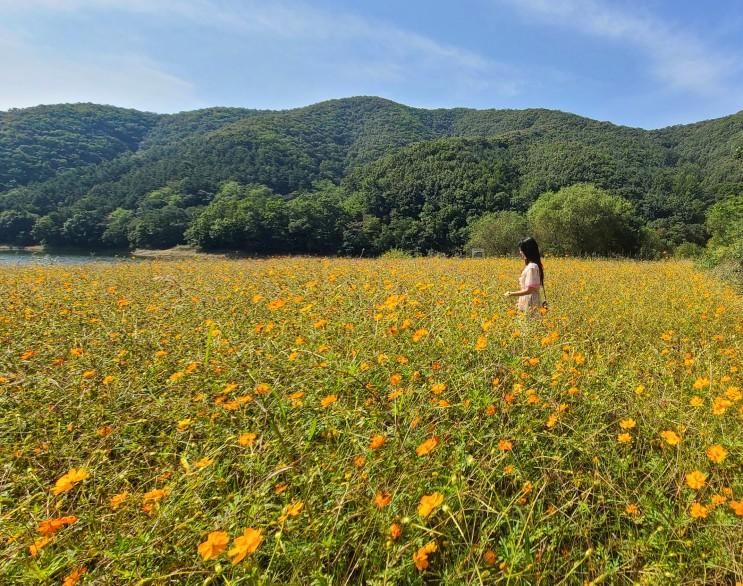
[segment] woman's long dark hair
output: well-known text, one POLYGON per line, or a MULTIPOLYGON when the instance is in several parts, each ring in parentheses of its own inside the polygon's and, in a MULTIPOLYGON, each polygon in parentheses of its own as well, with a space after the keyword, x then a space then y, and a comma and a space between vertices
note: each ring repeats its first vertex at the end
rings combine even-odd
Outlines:
POLYGON ((544 285, 544 271, 541 259, 541 256, 537 242, 533 237, 529 237, 518 243, 519 250, 526 256, 525 265, 531 262, 536 263, 539 269, 541 285, 544 285))

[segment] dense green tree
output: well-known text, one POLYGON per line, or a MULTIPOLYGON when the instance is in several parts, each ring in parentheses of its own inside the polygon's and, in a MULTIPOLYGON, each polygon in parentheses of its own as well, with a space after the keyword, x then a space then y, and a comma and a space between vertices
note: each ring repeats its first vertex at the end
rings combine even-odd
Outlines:
POLYGON ((729 246, 738 241, 743 242, 743 194, 720 202, 711 207, 707 215, 707 226, 711 235, 710 246, 729 246))
POLYGON ((22 212, 11 210, 0 212, 0 243, 22 246, 30 244, 34 242, 34 237, 31 232, 38 216, 27 212, 22 212))
POLYGON ((554 192, 548 192, 540 196, 528 212, 528 220, 533 234, 544 250, 559 254, 581 255, 586 254, 632 254, 640 247, 640 223, 634 212, 632 204, 619 196, 615 196, 590 184, 577 184, 554 192))
POLYGON ((64 244, 89 249, 94 249, 101 246, 101 237, 105 228, 105 219, 103 215, 100 211, 79 211, 72 214, 62 225, 61 234, 64 244))
POLYGON ((110 247, 118 249, 125 249, 130 247, 129 235, 135 216, 134 211, 121 208, 117 208, 107 217, 105 228, 101 238, 103 244, 110 247))
POLYGON ((143 248, 160 249, 172 247, 185 242, 184 234, 191 220, 192 213, 176 206, 168 204, 158 208, 146 208, 139 211, 129 224, 128 237, 131 246, 135 248, 143 248))
POLYGON ((486 255, 504 255, 515 254, 519 242, 527 236, 528 229, 525 215, 511 211, 501 211, 484 214, 470 225, 470 235, 466 249, 478 248, 483 249, 486 255))
POLYGON ((243 186, 234 181, 223 184, 212 202, 197 215, 186 234, 189 243, 202 249, 219 249, 242 250, 259 253, 284 251, 288 249, 286 236, 287 218, 286 201, 264 186, 256 185, 243 186))

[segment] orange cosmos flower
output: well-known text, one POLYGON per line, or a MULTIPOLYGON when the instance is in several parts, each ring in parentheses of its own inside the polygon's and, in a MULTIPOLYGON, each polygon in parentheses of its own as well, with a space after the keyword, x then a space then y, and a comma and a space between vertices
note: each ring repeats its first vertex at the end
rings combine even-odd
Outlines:
POLYGON ((84 469, 75 469, 73 468, 57 480, 51 492, 55 495, 59 495, 72 489, 75 485, 89 477, 89 473, 84 469))
POLYGON ((109 425, 106 425, 101 427, 96 430, 96 434, 101 437, 106 437, 110 435, 114 431, 113 427, 109 425))
POLYGON ((207 539, 198 546, 197 550, 202 559, 206 561, 217 558, 226 548, 229 541, 229 535, 223 531, 213 531, 208 534, 207 539))
POLYGON ((437 545, 435 541, 431 541, 420 548, 413 554, 413 560, 417 569, 420 571, 427 569, 429 565, 428 556, 429 554, 437 551, 437 545))
POLYGON ((446 384, 442 383, 436 383, 432 385, 431 390, 433 394, 437 395, 442 393, 447 389, 446 384))
POLYGON ((428 454, 437 446, 439 442, 438 438, 435 436, 428 439, 421 443, 416 449, 416 454, 420 457, 428 454))
POLYGON ((400 537, 402 533, 402 529, 400 525, 398 523, 394 523, 390 526, 389 531, 389 535, 392 540, 396 540, 400 537))
POLYGON ((66 576, 64 577, 63 581, 62 586, 76 586, 80 579, 87 571, 87 566, 82 566, 75 569, 66 576))
POLYGON ((704 403, 704 399, 701 397, 696 395, 690 398, 689 405, 696 408, 701 407, 704 403))
POLYGON ((233 542, 233 547, 228 551, 228 555, 232 558, 231 563, 234 565, 243 560, 247 555, 255 552, 263 541, 262 531, 251 528, 246 528, 241 536, 235 538, 233 542))
POLYGON ((373 436, 370 442, 370 449, 375 450, 381 447, 385 444, 386 440, 384 436, 380 434, 373 436))
POLYGON ((660 433, 660 435, 667 444, 671 446, 675 446, 679 444, 681 440, 681 437, 673 431, 669 430, 666 430, 660 433))
POLYGON ((301 512, 304 506, 303 501, 296 501, 284 507, 284 512, 279 518, 279 522, 284 522, 290 517, 294 517, 298 516, 301 512))
POLYGON ((496 411, 496 409, 495 405, 491 404, 490 404, 486 407, 485 411, 486 415, 491 416, 495 415, 496 411))
POLYGON ((43 535, 52 535, 62 527, 76 523, 78 519, 76 516, 64 516, 62 517, 48 519, 40 523, 37 529, 37 532, 43 535))
POLYGON ((707 448, 706 453, 707 457, 712 461, 719 464, 724 461, 728 454, 727 450, 723 446, 719 444, 715 444, 707 448))
POLYGON ((257 437, 257 434, 252 432, 246 432, 248 433, 243 433, 239 435, 238 440, 239 444, 244 447, 251 447, 254 443, 257 437))
POLYGON ((390 376, 389 380, 391 385, 394 386, 398 386, 402 379, 402 376, 398 373, 394 373, 390 376))
POLYGON ((129 493, 130 492, 126 491, 115 495, 111 497, 110 501, 110 505, 113 510, 117 510, 129 497, 129 493))
POLYGON ((707 517, 709 511, 708 508, 702 505, 695 500, 690 507, 690 515, 694 518, 703 518, 707 517))
POLYGON ((268 394, 271 390, 270 386, 269 385, 264 383, 261 383, 255 386, 255 393, 263 395, 264 394, 268 394))
POLYGON ((693 389, 698 390, 700 390, 710 386, 710 381, 708 378, 702 377, 698 377, 693 384, 693 389))
POLYGON ((501 451, 511 451, 513 447, 512 442, 508 440, 502 439, 498 441, 498 449, 501 451))
POLYGON ((42 549, 51 542, 52 538, 45 536, 44 537, 40 537, 34 540, 33 544, 29 545, 29 552, 32 558, 37 556, 42 549))
POLYGON ((185 374, 183 371, 178 371, 172 374, 171 374, 168 380, 172 383, 176 382, 182 378, 185 374))
POLYGON ((729 504, 737 516, 742 516, 743 518, 743 500, 731 500, 729 504))
POLYGON ((497 555, 492 549, 488 549, 483 553, 483 558, 486 564, 490 566, 494 566, 497 561, 497 555))
POLYGON ((637 505, 633 503, 629 503, 631 504, 627 504, 625 508, 625 512, 629 515, 635 516, 635 515, 639 514, 639 509, 637 505))
POLYGON ((716 396, 713 402, 712 409, 712 414, 718 416, 724 414, 729 407, 734 403, 726 398, 722 396, 716 396))
POLYGON ((418 342, 428 335, 429 331, 425 328, 421 328, 416 330, 415 331, 412 336, 412 341, 416 343, 418 342))
POLYGON ((194 462, 194 466, 199 469, 208 466, 213 463, 213 459, 206 457, 204 457, 194 462))
POLYGON ((374 498, 374 502, 375 506, 381 509, 389 505, 391 501, 391 493, 384 491, 377 491, 374 498))
POLYGON ((705 485, 706 477, 707 475, 697 470, 696 470, 686 475, 686 484, 691 488, 696 490, 701 488, 705 485))
POLYGON ((143 494, 142 499, 143 503, 146 504, 157 503, 168 494, 168 489, 154 489, 143 494))
POLYGON ((336 395, 326 395, 321 401, 321 405, 323 408, 327 408, 339 399, 336 395))
POLYGON ((434 510, 442 504, 444 500, 444 496, 440 492, 435 492, 431 494, 422 496, 417 511, 420 517, 425 518, 429 516, 434 510))

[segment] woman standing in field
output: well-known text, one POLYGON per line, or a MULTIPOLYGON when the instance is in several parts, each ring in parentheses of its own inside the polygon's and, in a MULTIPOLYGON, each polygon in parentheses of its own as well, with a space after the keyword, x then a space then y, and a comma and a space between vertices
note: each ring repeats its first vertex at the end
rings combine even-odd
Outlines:
POLYGON ((544 281, 544 270, 542 264, 540 252, 537 242, 532 237, 528 237, 520 242, 518 246, 520 255, 524 261, 525 266, 520 276, 519 281, 520 290, 516 291, 510 291, 505 293, 505 297, 518 297, 518 301, 517 306, 519 310, 526 312, 535 312, 542 306, 540 298, 540 287, 543 287, 544 281))

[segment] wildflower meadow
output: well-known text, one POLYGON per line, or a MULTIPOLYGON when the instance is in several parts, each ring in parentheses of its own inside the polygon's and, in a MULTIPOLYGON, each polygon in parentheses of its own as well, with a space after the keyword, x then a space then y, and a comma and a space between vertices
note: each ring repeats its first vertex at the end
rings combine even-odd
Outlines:
POLYGON ((743 297, 685 261, 649 262, 547 259, 545 263, 549 309, 533 319, 518 314, 502 292, 515 289, 521 263, 513 259, 331 259, 279 258, 262 260, 184 260, 0 269, 0 579, 1 584, 600 584, 735 584, 743 581, 743 297))

